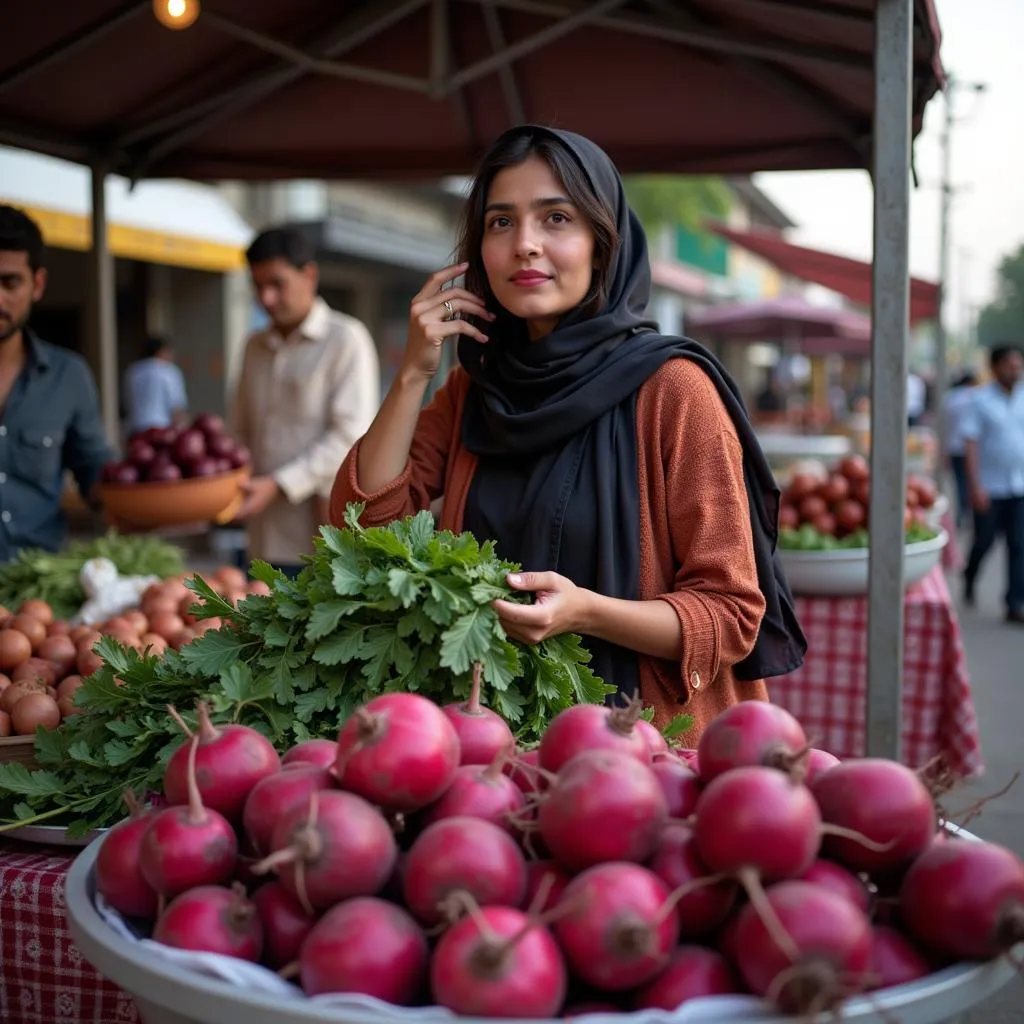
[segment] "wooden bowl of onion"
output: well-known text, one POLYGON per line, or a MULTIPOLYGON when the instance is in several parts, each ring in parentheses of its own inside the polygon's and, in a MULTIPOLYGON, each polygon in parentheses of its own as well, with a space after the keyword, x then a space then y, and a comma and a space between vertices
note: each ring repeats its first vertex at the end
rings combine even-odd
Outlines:
POLYGON ((228 523, 238 511, 244 498, 244 484, 249 475, 251 458, 248 449, 228 436, 223 420, 213 414, 201 413, 185 428, 151 428, 129 437, 124 459, 106 465, 98 488, 98 495, 111 519, 130 527, 149 529, 199 523, 228 523))

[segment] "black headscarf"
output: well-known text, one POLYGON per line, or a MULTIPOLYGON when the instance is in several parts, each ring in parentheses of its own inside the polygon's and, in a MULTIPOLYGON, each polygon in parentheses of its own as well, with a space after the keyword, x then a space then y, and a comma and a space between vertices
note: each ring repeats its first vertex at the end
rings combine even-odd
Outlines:
MULTIPOLYGON (((573 133, 529 125, 510 129, 495 145, 522 134, 558 139, 580 165, 598 197, 614 212, 619 241, 610 272, 605 306, 593 317, 577 308, 564 316, 551 333, 536 342, 528 339, 523 322, 499 309, 488 346, 462 336, 457 354, 471 380, 462 428, 463 445, 480 458, 465 505, 464 527, 483 537, 496 538, 500 556, 522 563, 525 570, 555 570, 581 586, 613 598, 638 599, 640 501, 635 413, 638 388, 669 359, 686 358, 697 364, 714 384, 734 424, 744 452, 744 468, 759 585, 767 604, 754 650, 733 669, 737 678, 751 680, 785 674, 800 666, 807 646, 793 609, 792 598, 775 556, 780 492, 750 424, 739 390, 714 355, 693 340, 662 335, 647 313, 651 284, 645 232, 626 200, 620 176, 608 156, 591 141, 573 133)), ((596 673, 628 695, 639 687, 637 653, 592 637, 584 637, 596 673)))

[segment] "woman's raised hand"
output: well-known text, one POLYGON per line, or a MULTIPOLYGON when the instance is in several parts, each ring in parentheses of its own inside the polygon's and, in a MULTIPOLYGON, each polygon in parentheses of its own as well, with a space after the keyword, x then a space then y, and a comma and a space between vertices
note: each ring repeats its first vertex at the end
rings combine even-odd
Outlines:
POLYGON ((489 339, 479 329, 461 317, 472 316, 491 322, 495 316, 487 310, 482 299, 464 288, 444 288, 446 284, 463 274, 468 267, 467 262, 447 267, 433 274, 411 302, 408 338, 404 358, 405 365, 429 378, 435 376, 440 364, 442 346, 446 338, 459 334, 468 336, 485 344, 489 339))

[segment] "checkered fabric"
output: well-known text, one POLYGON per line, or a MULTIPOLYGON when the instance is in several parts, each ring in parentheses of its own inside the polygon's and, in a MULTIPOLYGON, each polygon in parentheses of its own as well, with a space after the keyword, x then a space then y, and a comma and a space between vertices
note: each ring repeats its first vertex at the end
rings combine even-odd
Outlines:
MULTIPOLYGON (((908 590, 905 601, 905 629, 902 716, 902 761, 916 769, 942 754, 947 769, 957 777, 974 777, 983 772, 979 733, 959 625, 942 570, 937 566, 926 578, 908 590)), ((794 673, 768 681, 771 699, 799 718, 811 743, 842 758, 865 755, 867 598, 797 597, 796 612, 809 641, 805 664, 794 673)))
POLYGON ((135 1024, 140 1019, 132 998, 100 975, 82 958, 69 933, 64 901, 65 878, 75 854, 57 848, 35 847, 0 838, 0 1021, 5 1024, 135 1024))

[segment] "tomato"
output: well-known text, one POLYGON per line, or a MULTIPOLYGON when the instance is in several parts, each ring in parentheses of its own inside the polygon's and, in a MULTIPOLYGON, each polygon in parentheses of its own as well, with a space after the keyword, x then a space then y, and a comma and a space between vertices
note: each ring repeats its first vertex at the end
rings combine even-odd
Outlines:
POLYGON ((837 528, 837 522, 835 516, 828 512, 825 512, 811 519, 811 523, 820 534, 827 536, 835 536, 837 528))
POLYGON ((863 505, 854 499, 847 499, 838 503, 833 511, 839 528, 847 532, 852 532, 862 527, 866 521, 866 511, 863 505))
POLYGON ((792 478, 786 492, 786 499, 795 505, 799 505, 802 500, 815 492, 819 484, 819 479, 808 473, 797 473, 792 478))
POLYGON ((841 474, 832 474, 819 488, 818 493, 831 507, 847 498, 851 489, 849 480, 841 474))
POLYGON ((779 529, 796 529, 800 523, 800 518, 797 509, 791 505, 787 504, 783 504, 780 509, 779 514, 779 529))
POLYGON ((799 510, 800 519, 804 522, 812 522, 815 518, 828 513, 828 507, 824 499, 817 495, 812 495, 807 497, 800 503, 799 510))
POLYGON ((870 483, 867 479, 853 485, 852 497, 866 507, 868 507, 870 502, 870 483))
POLYGON ((851 455, 843 458, 837 465, 837 471, 853 484, 868 480, 870 473, 868 463, 861 455, 851 455))

